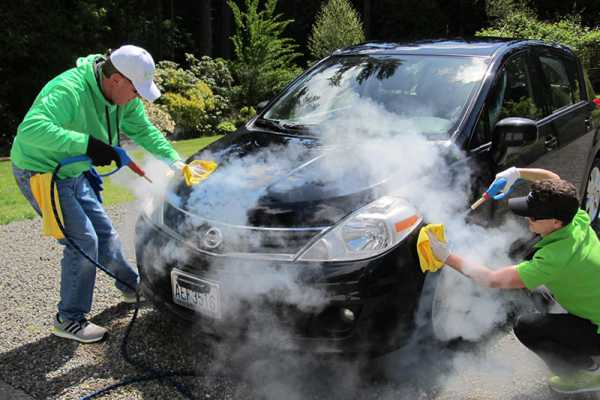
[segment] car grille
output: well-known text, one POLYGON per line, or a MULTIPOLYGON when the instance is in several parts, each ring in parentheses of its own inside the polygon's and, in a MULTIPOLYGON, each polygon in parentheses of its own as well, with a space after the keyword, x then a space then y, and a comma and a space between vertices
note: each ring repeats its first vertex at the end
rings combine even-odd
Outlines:
POLYGON ((164 206, 164 225, 199 249, 219 254, 236 254, 240 253, 253 254, 269 254, 294 255, 314 237, 323 231, 325 227, 309 228, 270 228, 233 225, 202 219, 174 206, 167 202, 164 206))

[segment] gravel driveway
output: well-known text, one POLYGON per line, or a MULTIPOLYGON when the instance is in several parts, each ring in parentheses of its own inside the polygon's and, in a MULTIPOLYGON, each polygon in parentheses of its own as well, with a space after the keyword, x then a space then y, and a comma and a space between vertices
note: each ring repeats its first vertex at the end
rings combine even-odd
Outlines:
MULTIPOLYGON (((201 376, 181 379, 198 399, 476 399, 546 400, 570 398, 550 393, 545 382, 547 372, 542 363, 518 343, 508 328, 476 345, 464 343, 448 348, 412 348, 394 353, 369 365, 346 361, 317 359, 309 355, 270 353, 259 349, 225 343, 195 334, 193 330, 162 317, 148 305, 143 305, 128 348, 134 358, 161 368, 192 369, 201 376)), ((124 361, 120 354, 121 339, 134 307, 120 302, 118 292, 104 274, 99 272, 91 318, 95 323, 109 327, 110 336, 100 344, 82 345, 50 335, 50 330, 58 299, 60 246, 52 240, 40 235, 40 219, 0 226, 1 259, 0 304, 3 322, 0 328, 0 383, 0 398, 14 398, 2 389, 7 384, 37 399, 69 399, 78 398, 122 379, 142 373, 124 361)), ((149 382, 122 388, 103 397, 109 399, 183 399, 170 382, 149 382)), ((133 260, 132 234, 136 213, 135 202, 122 206, 108 209, 122 237, 129 258, 133 260)), ((600 399, 597 395, 579 395, 575 399, 600 399)))

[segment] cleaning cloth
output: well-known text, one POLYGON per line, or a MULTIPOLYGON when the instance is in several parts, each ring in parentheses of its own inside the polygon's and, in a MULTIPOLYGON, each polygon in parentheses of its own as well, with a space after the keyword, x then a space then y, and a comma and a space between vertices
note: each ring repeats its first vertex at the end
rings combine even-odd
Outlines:
MULTIPOLYGON (((64 236, 53 213, 50 192, 50 188, 52 177, 52 173, 48 172, 43 174, 36 174, 30 177, 30 186, 34 197, 42 214, 42 235, 51 236, 57 239, 63 239, 64 236)), ((60 221, 64 224, 59 198, 58 191, 55 190, 54 195, 57 211, 60 221)))
POLYGON ((434 272, 441 268, 444 264, 444 263, 436 259, 430 247, 428 232, 430 232, 439 240, 446 243, 444 225, 442 224, 429 224, 420 229, 417 244, 417 250, 420 266, 423 272, 434 272))
POLYGON ((217 167, 218 165, 215 161, 201 160, 194 160, 183 167, 182 171, 184 178, 185 182, 188 187, 199 183, 206 179, 217 167))

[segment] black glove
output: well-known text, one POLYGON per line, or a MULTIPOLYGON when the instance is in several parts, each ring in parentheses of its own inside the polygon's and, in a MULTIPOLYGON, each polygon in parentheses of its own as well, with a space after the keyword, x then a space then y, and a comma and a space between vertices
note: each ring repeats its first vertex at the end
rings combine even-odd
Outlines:
POLYGON ((110 165, 113 160, 119 165, 120 161, 118 154, 115 149, 111 146, 100 141, 90 136, 86 153, 91 159, 93 165, 98 166, 103 166, 110 165))

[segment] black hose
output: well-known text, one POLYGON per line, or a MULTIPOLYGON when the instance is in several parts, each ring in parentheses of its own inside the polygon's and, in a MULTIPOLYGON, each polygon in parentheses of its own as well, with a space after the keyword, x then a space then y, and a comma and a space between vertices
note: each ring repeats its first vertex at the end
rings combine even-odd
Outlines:
POLYGON ((54 216, 60 229, 68 243, 75 249, 85 258, 98 268, 114 279, 122 283, 136 293, 136 301, 133 315, 127 327, 121 343, 120 351, 123 357, 128 363, 139 369, 150 373, 145 375, 126 378, 115 384, 110 385, 81 398, 80 400, 85 400, 100 397, 120 387, 136 383, 154 380, 164 380, 171 384, 185 397, 189 399, 194 398, 186 386, 170 378, 179 377, 203 376, 194 371, 178 370, 164 370, 156 369, 139 361, 133 360, 129 355, 127 349, 128 339, 139 312, 140 295, 138 290, 126 282, 122 281, 109 270, 91 257, 72 240, 67 234, 64 226, 59 217, 55 200, 55 189, 58 172, 62 166, 59 163, 53 172, 50 187, 50 192, 51 204, 54 216))

